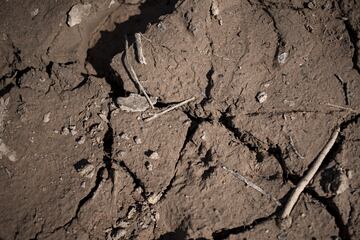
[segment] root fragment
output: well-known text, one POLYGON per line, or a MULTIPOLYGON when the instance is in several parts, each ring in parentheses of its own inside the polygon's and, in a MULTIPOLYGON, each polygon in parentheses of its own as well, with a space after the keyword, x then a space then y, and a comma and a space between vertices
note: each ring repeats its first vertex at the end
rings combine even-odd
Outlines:
POLYGON ((281 219, 285 219, 289 217, 291 212, 302 192, 312 179, 318 170, 327 154, 328 154, 330 150, 333 146, 337 138, 340 131, 341 130, 338 126, 331 136, 330 140, 329 140, 312 165, 306 174, 297 185, 295 189, 293 191, 286 205, 285 206, 281 216, 281 219))

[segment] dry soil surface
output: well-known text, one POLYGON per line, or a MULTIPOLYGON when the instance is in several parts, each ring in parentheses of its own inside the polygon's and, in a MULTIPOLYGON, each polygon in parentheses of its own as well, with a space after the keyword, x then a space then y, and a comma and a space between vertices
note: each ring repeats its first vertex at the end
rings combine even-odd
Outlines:
POLYGON ((54 1, 0 0, 0 239, 104 239, 108 240, 137 239, 360 239, 360 3, 356 0, 121 0, 58 0, 54 1), (337 126, 341 129, 340 134, 317 174, 304 191, 291 214, 291 225, 277 219, 291 192, 324 146, 337 126), (143 95, 132 69, 149 96, 157 101, 153 110, 144 102, 139 112, 124 111, 137 106, 122 104, 138 94, 143 95), (192 97, 190 102, 151 121, 145 121, 150 116, 192 97), (135 43, 135 33, 141 33, 142 51, 147 64, 139 64, 139 49, 135 43), (243 182, 244 178, 265 191, 265 195, 243 182))

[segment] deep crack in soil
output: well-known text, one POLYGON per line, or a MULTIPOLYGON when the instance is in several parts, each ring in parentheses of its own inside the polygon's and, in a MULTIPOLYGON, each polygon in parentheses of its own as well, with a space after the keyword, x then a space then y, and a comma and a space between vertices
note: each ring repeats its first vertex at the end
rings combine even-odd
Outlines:
MULTIPOLYGON (((5 126, 5 131, 0 132, 2 183, 6 185, 0 207, 6 210, 0 228, 7 229, 6 235, 0 231, 0 239, 12 235, 16 239, 64 238, 103 239, 227 239, 233 235, 241 237, 254 231, 257 237, 264 237, 261 227, 267 225, 273 233, 279 232, 278 227, 270 225, 282 208, 267 208, 267 214, 258 214, 256 207, 260 200, 252 196, 243 196, 247 189, 238 184, 233 186, 220 172, 217 157, 239 147, 235 162, 248 177, 277 192, 277 197, 282 204, 286 203, 292 189, 306 172, 310 161, 319 152, 305 141, 296 143, 302 152, 306 152, 305 158, 294 161, 288 142, 282 139, 282 133, 292 129, 300 139, 309 135, 313 136, 314 145, 325 138, 327 129, 340 119, 341 134, 320 168, 318 175, 344 153, 347 142, 345 132, 352 126, 355 135, 360 114, 342 115, 347 109, 333 110, 323 107, 324 102, 338 102, 342 99, 348 107, 355 108, 359 102, 353 77, 346 69, 321 68, 332 56, 328 51, 339 55, 339 62, 345 62, 349 55, 340 52, 351 52, 352 68, 359 77, 359 30, 353 14, 359 6, 346 1, 329 1, 312 5, 312 1, 277 2, 270 0, 244 1, 243 5, 234 1, 149 0, 136 3, 125 2, 105 4, 104 12, 119 3, 118 8, 101 20, 93 18, 102 27, 96 28, 89 20, 72 29, 63 22, 48 26, 62 26, 41 56, 35 48, 31 58, 25 54, 31 47, 16 42, 16 37, 8 32, 2 32, 1 52, 6 64, 1 65, 0 89, 1 107, 0 126, 5 126), (128 86, 125 75, 111 65, 115 57, 124 66, 125 35, 131 45, 135 42, 134 33, 142 33, 148 65, 135 67, 152 96, 160 96, 155 106, 160 111, 188 96, 196 96, 196 101, 150 123, 142 123, 140 115, 120 111, 117 100, 140 90, 128 86), (328 18, 340 13, 350 42, 349 46, 336 26, 329 30, 328 40, 316 29, 331 28, 328 18), (85 59, 77 59, 76 49, 84 47, 70 37, 79 34, 81 41, 94 40, 95 33, 101 34, 97 41, 87 45, 85 59), (215 131, 218 124, 235 141, 220 137, 207 146, 206 130, 215 131), (93 176, 73 169, 75 159, 84 159, 93 170, 93 176), (56 52, 57 41, 75 44, 73 49, 56 52), (344 96, 340 96, 335 84, 328 80, 329 76, 336 76, 340 82, 344 96), (235 208, 240 212, 225 213, 238 199, 242 205, 235 208), (111 13, 122 11, 128 15, 119 22, 111 13), (262 102, 255 97, 261 90, 268 97, 262 102), (279 55, 289 52, 289 58, 279 63, 279 55), (325 128, 313 129, 310 125, 324 122, 325 128), (46 201, 68 212, 56 212, 46 201), (8 201, 14 193, 16 212, 8 201), (336 74, 340 71, 342 75, 347 74, 346 82, 336 74), (269 156, 275 158, 271 166, 267 160, 269 156), (221 195, 229 197, 213 203, 221 195), (119 134, 118 128, 125 129, 124 135, 119 134), (13 157, 15 151, 19 161, 12 161, 13 157), (103 196, 94 198, 100 189, 103 196), (91 65, 95 74, 88 69, 87 64, 91 65), (206 216, 201 214, 202 209, 208 211, 206 216), (87 23, 91 33, 84 30, 87 23), (32 61, 34 56, 39 59, 38 63, 32 61)), ((356 239, 356 221, 353 227, 343 219, 344 206, 335 201, 337 196, 323 196, 313 183, 304 190, 304 195, 320 204, 316 205, 300 199, 298 205, 304 204, 327 212, 306 221, 294 215, 300 223, 292 228, 296 237, 323 237, 331 235, 333 220, 340 239, 356 239), (307 232, 307 225, 314 221, 329 221, 329 230, 316 228, 307 232)), ((35 23, 39 8, 30 13, 33 30, 41 41, 41 28, 35 23)), ((358 217, 356 204, 351 203, 349 218, 358 217)), ((43 5, 50 9, 42 18, 56 12, 57 6, 43 5)), ((66 3, 60 19, 70 12, 70 3, 66 3)), ((95 6, 91 11, 101 11, 101 3, 90 2, 95 6)), ((358 185, 356 176, 349 188, 358 185)), ((216 139, 220 133, 212 133, 216 139)), ((355 194, 347 198, 356 199, 355 194)))

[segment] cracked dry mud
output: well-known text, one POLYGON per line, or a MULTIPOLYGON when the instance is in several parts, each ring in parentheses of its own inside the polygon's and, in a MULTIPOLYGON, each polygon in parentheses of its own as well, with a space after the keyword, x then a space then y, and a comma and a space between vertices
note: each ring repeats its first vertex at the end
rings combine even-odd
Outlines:
POLYGON ((92 7, 77 26, 67 25, 69 11, 78 1, 73 0, 51 1, 4 1, 0 8, 0 182, 0 239, 262 239, 360 239, 360 233, 360 130, 359 126, 360 80, 360 4, 354 0, 239 0, 217 1, 210 0, 84 1, 92 7), (281 228, 276 219, 282 208, 273 200, 246 185, 223 168, 234 170, 285 204, 291 191, 327 142, 334 128, 340 124, 340 135, 312 182, 304 191, 291 214, 293 224, 288 228, 281 228), (122 112, 117 103, 117 98, 140 93, 124 63, 125 34, 131 46, 128 57, 147 93, 152 97, 158 97, 157 108, 162 109, 192 97, 194 101, 147 123, 142 118, 150 112, 122 112), (137 63, 134 35, 141 31, 146 65, 137 63), (262 103, 256 98, 261 91, 266 97, 262 103))

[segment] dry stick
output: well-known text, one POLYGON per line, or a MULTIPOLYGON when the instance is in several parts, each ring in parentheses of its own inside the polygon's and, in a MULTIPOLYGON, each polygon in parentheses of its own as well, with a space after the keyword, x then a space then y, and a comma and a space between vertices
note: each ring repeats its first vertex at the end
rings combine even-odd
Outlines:
POLYGON ((330 139, 326 145, 320 153, 309 170, 306 174, 297 185, 295 189, 293 191, 286 205, 285 206, 281 216, 281 219, 285 219, 285 218, 289 217, 290 214, 299 197, 305 188, 309 183, 312 179, 318 170, 324 159, 330 150, 333 146, 337 138, 340 131, 340 130, 339 126, 333 133, 330 139))
POLYGON ((289 136, 290 141, 290 145, 295 153, 300 159, 304 159, 304 157, 300 154, 296 148, 292 138, 293 137, 289 136))
POLYGON ((342 106, 329 103, 326 104, 326 105, 337 108, 344 110, 345 110, 352 112, 357 113, 360 112, 353 109, 346 107, 344 107, 342 106))
POLYGON ((156 113, 152 116, 148 118, 144 119, 146 120, 143 120, 147 122, 152 120, 173 110, 182 106, 196 99, 194 98, 196 97, 192 97, 192 98, 185 100, 179 103, 174 105, 169 108, 164 110, 164 111, 157 113, 156 113))
POLYGON ((147 64, 146 60, 143 53, 141 38, 142 35, 139 33, 135 33, 135 43, 137 50, 137 57, 140 64, 147 64))
POLYGON ((281 206, 281 203, 276 199, 269 193, 268 193, 264 190, 237 172, 228 168, 224 166, 221 168, 230 173, 237 178, 243 182, 247 185, 251 187, 262 194, 275 201, 278 206, 281 206))
POLYGON ((133 79, 138 85, 141 91, 144 95, 146 99, 151 107, 151 108, 155 109, 155 108, 149 97, 144 88, 140 82, 128 58, 129 53, 128 52, 128 41, 126 35, 125 38, 125 62, 128 67, 130 74, 133 79))

